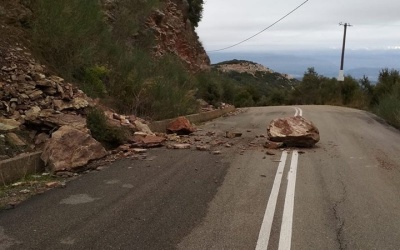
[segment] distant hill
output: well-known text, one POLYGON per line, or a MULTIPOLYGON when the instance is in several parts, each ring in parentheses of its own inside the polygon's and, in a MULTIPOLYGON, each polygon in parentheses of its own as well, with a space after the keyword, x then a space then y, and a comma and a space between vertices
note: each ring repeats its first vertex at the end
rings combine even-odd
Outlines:
POLYGON ((299 82, 298 80, 291 76, 287 74, 283 74, 272 70, 260 64, 250 61, 233 59, 235 60, 226 61, 215 64, 212 65, 212 68, 221 72, 225 74, 240 84, 254 84, 258 85, 261 89, 276 88, 284 88, 291 89, 293 85, 299 82))
POLYGON ((290 94, 296 85, 300 83, 298 80, 287 74, 276 72, 260 64, 250 61, 242 60, 238 60, 234 60, 226 61, 211 65, 213 71, 215 71, 225 79, 229 79, 230 83, 238 87, 238 93, 236 93, 237 97, 236 96, 234 105, 245 106, 251 106, 256 105, 260 106, 273 105, 280 105, 286 103, 290 94), (252 101, 249 102, 250 98, 252 101))

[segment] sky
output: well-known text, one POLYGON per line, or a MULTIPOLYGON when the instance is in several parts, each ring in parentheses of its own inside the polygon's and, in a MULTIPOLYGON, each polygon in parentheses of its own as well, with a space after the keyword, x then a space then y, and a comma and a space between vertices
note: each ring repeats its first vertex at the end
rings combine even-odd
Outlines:
MULTIPOLYGON (((271 28, 252 39, 242 44, 224 51, 229 52, 248 52, 306 50, 322 50, 341 49, 343 37, 343 26, 339 26, 339 22, 348 23, 354 26, 347 28, 346 50, 384 50, 395 49, 400 50, 400 0, 308 0, 303 6, 271 28)), ((196 30, 207 52, 227 47, 237 43, 257 33, 275 22, 304 2, 304 0, 205 0, 203 18, 196 30)))

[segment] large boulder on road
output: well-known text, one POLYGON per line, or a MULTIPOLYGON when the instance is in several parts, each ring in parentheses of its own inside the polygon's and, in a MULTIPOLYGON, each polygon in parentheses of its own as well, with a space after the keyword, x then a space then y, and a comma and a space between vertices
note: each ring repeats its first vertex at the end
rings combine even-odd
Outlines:
POLYGON ((106 156, 107 152, 101 144, 94 139, 88 134, 70 126, 62 126, 60 129, 53 133, 51 138, 46 143, 41 158, 49 169, 53 172, 62 171, 69 171, 86 165, 89 161, 102 158, 102 157, 106 156))
POLYGON ((170 122, 167 126, 167 133, 175 133, 179 135, 187 135, 192 133, 196 131, 196 129, 190 122, 186 117, 181 116, 170 122))
POLYGON ((293 117, 280 118, 272 120, 268 127, 267 132, 270 140, 276 142, 282 142, 285 146, 292 147, 311 147, 315 145, 320 139, 319 131, 317 127, 311 122, 300 116, 293 117))

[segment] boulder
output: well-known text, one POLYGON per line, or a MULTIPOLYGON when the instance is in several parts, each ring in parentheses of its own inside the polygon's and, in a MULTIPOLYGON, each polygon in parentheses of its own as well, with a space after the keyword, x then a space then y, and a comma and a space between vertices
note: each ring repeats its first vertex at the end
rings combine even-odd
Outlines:
POLYGON ((167 125, 167 133, 175 133, 179 135, 187 135, 192 133, 196 131, 196 129, 190 122, 186 117, 181 116, 171 122, 167 125))
POLYGON ((41 158, 49 169, 53 172, 63 171, 67 170, 68 171, 84 166, 91 160, 99 159, 107 155, 107 152, 101 144, 94 139, 88 134, 81 131, 70 126, 62 126, 60 129, 53 133, 51 138, 46 143, 41 158))
POLYGON ((300 116, 296 116, 294 117, 290 117, 274 119, 269 125, 267 132, 270 140, 276 142, 282 142, 285 146, 292 147, 311 147, 315 145, 320 139, 319 131, 317 127, 311 122, 300 116))
POLYGON ((154 134, 151 130, 147 124, 140 122, 142 121, 136 120, 135 119, 134 124, 135 126, 138 131, 143 132, 150 135, 154 135, 154 134))
POLYGON ((88 107, 89 105, 89 103, 85 98, 77 97, 70 101, 58 100, 54 100, 53 102, 55 110, 61 111, 67 109, 71 109, 76 110, 88 107))

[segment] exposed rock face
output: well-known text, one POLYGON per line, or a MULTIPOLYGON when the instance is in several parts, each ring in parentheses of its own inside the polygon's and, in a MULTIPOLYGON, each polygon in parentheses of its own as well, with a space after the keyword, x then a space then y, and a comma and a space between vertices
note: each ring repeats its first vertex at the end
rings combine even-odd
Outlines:
POLYGON ((192 125, 188 119, 182 116, 183 117, 179 117, 168 124, 167 128, 167 132, 170 133, 175 133, 179 135, 185 135, 190 134, 196 131, 196 128, 192 125))
POLYGON ((271 122, 267 130, 268 135, 270 140, 276 142, 283 142, 284 146, 305 147, 311 147, 315 145, 320 139, 319 132, 318 128, 311 122, 300 116, 293 117, 289 117, 276 119, 271 122))
POLYGON ((188 18, 188 10, 189 6, 186 0, 166 0, 163 9, 155 11, 154 12, 147 22, 147 26, 154 32, 157 44, 154 48, 156 56, 161 56, 167 53, 172 53, 178 56, 181 60, 185 62, 190 70, 195 72, 203 70, 208 70, 210 67, 210 60, 202 45, 199 41, 199 38, 190 22, 188 18))
POLYGON ((87 164, 89 161, 101 158, 107 155, 107 153, 103 146, 88 134, 69 126, 62 126, 59 130, 52 134, 52 138, 47 141, 41 158, 49 169, 54 172, 60 171, 71 170, 81 167, 87 164))

